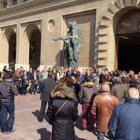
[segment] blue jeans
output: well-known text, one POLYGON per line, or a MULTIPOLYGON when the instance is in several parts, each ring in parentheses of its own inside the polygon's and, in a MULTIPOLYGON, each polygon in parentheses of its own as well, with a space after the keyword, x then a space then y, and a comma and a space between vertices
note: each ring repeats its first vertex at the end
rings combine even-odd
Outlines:
POLYGON ((103 132, 97 132, 97 139, 100 140, 104 140, 105 133, 103 132))
POLYGON ((14 101, 10 101, 12 102, 1 103, 1 131, 4 132, 10 132, 13 128, 13 126, 15 118, 15 106, 14 101))

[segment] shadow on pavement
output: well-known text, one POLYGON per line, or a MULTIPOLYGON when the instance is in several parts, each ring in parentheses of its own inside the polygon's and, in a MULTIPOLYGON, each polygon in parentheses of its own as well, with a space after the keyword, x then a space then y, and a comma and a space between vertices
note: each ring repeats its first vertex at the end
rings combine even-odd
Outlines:
POLYGON ((33 115, 37 117, 39 117, 39 112, 40 114, 39 110, 35 110, 35 112, 32 112, 33 115))
MULTIPOLYGON (((37 132, 38 133, 40 134, 40 139, 38 140, 50 140, 50 134, 52 134, 48 131, 47 130, 46 128, 40 128, 42 129, 38 129, 37 132)), ((85 140, 87 139, 79 138, 77 136, 75 137, 76 139, 74 140, 85 140)))
POLYGON ((37 118, 37 120, 41 122, 39 117, 40 115, 40 114, 39 110, 34 110, 36 111, 31 113, 37 118))
POLYGON ((50 134, 52 134, 48 131, 47 130, 46 128, 41 128, 37 130, 37 133, 41 134, 40 135, 40 139, 38 140, 49 140, 50 138, 50 134))
POLYGON ((42 118, 40 118, 40 111, 38 110, 34 110, 36 111, 31 113, 36 117, 39 122, 42 122, 43 120, 43 119, 47 120, 45 121, 48 122, 48 117, 45 115, 42 120, 42 118))
POLYGON ((87 139, 79 138, 78 139, 77 135, 75 140, 85 140, 87 139))

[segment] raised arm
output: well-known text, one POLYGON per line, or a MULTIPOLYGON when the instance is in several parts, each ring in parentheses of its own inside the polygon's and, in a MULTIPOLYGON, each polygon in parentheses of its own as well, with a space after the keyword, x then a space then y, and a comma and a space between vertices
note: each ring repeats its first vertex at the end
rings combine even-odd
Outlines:
POLYGON ((58 38, 53 38, 54 41, 63 40, 64 42, 65 38, 66 37, 56 37, 58 38))

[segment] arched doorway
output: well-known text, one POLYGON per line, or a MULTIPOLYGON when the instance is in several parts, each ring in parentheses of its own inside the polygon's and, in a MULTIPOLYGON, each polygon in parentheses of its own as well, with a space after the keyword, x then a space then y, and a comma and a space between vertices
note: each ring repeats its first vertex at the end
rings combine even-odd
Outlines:
POLYGON ((41 33, 39 29, 37 28, 36 28, 32 30, 29 38, 29 63, 30 67, 37 68, 40 64, 40 57, 41 43, 41 33))
POLYGON ((121 70, 133 70, 137 72, 140 71, 140 61, 139 63, 140 57, 140 10, 136 9, 128 12, 123 16, 122 17, 119 22, 117 28, 117 47, 118 65, 118 69, 121 70))
POLYGON ((8 60, 9 64, 9 68, 11 68, 11 69, 15 66, 16 60, 16 34, 17 33, 13 32, 11 33, 10 33, 8 41, 9 49, 8 60))

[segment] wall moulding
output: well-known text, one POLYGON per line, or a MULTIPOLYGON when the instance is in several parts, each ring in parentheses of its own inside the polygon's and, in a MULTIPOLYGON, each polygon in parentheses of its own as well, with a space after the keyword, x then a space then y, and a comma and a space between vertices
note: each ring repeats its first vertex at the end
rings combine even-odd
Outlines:
POLYGON ((58 0, 46 0, 48 1, 44 0, 33 0, 35 1, 30 1, 22 4, 13 6, 8 8, 3 8, 5 9, 0 10, 0 21, 4 21, 9 20, 15 18, 23 17, 27 15, 29 16, 30 15, 39 14, 45 12, 54 10, 66 7, 73 5, 80 4, 80 3, 84 3, 84 2, 86 3, 91 0, 63 0, 62 0, 58 2, 58 0), (10 16, 9 14, 10 12, 10 16))

